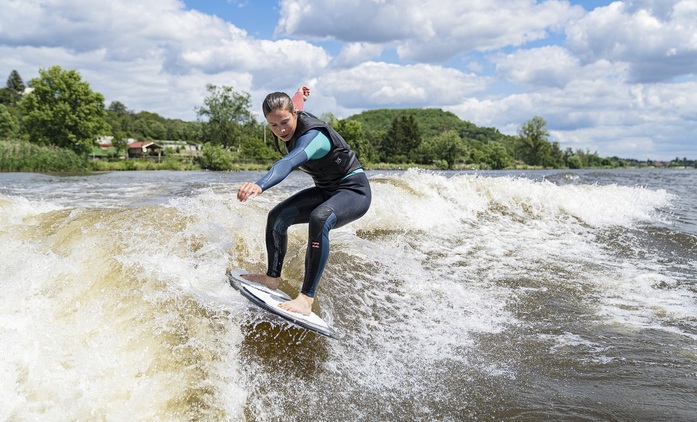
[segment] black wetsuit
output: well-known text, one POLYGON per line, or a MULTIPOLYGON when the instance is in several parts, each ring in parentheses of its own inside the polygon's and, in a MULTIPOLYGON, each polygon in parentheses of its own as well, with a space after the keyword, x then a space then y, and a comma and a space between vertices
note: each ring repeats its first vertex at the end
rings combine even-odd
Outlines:
POLYGON ((305 112, 299 112, 295 134, 287 144, 288 154, 274 165, 264 177, 257 182, 263 191, 280 182, 295 169, 300 168, 312 176, 316 186, 298 192, 280 203, 271 210, 268 216, 266 230, 266 244, 268 256, 267 276, 280 277, 287 248, 287 232, 289 225, 309 223, 308 241, 305 262, 305 273, 301 293, 313 298, 329 254, 329 231, 333 228, 342 226, 363 216, 369 208, 371 201, 371 191, 368 179, 354 153, 340 135, 324 122, 305 112))

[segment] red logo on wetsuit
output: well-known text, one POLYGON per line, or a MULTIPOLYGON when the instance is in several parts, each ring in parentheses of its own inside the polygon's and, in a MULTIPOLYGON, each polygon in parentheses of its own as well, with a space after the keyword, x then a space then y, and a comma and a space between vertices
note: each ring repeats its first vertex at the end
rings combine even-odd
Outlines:
POLYGON ((312 242, 311 245, 312 248, 320 248, 320 243, 318 242, 312 242))

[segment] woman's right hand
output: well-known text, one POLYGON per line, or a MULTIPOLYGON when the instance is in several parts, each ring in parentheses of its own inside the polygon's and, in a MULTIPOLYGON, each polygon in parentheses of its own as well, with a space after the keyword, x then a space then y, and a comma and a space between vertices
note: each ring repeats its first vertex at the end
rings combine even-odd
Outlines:
POLYGON ((245 182, 239 187, 237 194, 237 199, 242 202, 243 202, 250 198, 250 197, 258 195, 262 193, 261 187, 255 183, 245 182))

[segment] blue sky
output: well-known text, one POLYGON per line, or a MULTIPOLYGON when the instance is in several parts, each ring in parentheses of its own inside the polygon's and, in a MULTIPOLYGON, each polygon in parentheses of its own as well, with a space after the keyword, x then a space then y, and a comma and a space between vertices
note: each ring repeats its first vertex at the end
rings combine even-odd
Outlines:
POLYGON ((313 88, 307 109, 318 114, 330 112, 341 118, 372 108, 433 107, 451 111, 463 119, 513 135, 522 124, 538 114, 547 120, 552 139, 563 147, 628 158, 669 160, 677 157, 697 159, 697 76, 697 2, 690 0, 569 1, 565 0, 292 0, 270 1, 238 0, 109 0, 3 0, 0 4, 0 78, 16 69, 26 82, 37 76, 39 69, 55 65, 79 71, 92 88, 105 96, 107 102, 120 101, 133 111, 148 110, 169 118, 196 119, 195 107, 202 105, 208 83, 224 85, 249 93, 256 107, 270 91, 292 92, 303 83, 313 88))

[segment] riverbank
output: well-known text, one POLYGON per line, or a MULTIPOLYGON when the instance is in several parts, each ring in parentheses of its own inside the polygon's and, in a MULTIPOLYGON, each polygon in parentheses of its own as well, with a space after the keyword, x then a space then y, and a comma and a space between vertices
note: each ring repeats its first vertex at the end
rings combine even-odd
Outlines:
MULTIPOLYGON (((112 171, 155 171, 159 170, 178 171, 197 171, 206 170, 191 156, 148 157, 117 160, 109 160, 101 159, 91 160, 79 156, 72 151, 52 146, 43 146, 21 141, 2 141, 0 145, 0 172, 71 173, 69 174, 112 171)), ((364 169, 369 170, 405 170, 413 168, 428 170, 446 170, 436 165, 427 165, 412 163, 364 163, 364 169)), ((229 171, 263 171, 269 169, 272 163, 259 163, 244 161, 232 161, 229 171)), ((583 169, 652 169, 656 168, 677 169, 694 169, 693 167, 679 166, 626 166, 624 167, 592 167, 583 169)), ((486 166, 475 164, 457 164, 450 170, 465 171, 492 170, 486 166)), ((520 163, 502 170, 546 170, 540 166, 530 166, 520 163)))

